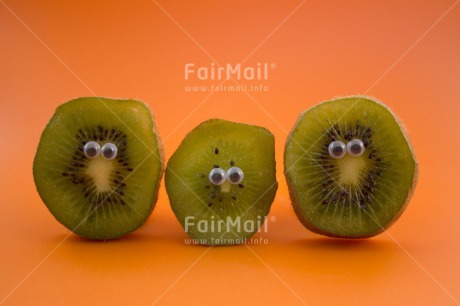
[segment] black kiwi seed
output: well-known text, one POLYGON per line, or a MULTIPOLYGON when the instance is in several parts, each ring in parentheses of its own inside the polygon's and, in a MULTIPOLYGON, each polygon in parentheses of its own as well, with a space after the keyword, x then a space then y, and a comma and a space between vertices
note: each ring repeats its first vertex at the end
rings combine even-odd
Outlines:
POLYGON ((233 166, 235 165, 234 161, 230 161, 230 165, 233 166))
POLYGON ((244 188, 244 185, 240 183, 239 185, 238 183, 239 188, 244 188))
POLYGON ((215 168, 219 168, 219 166, 217 165, 212 166, 215 168))
POLYGON ((237 200, 236 196, 233 195, 232 198, 233 200, 237 200))
POLYGON ((217 148, 215 148, 214 153, 217 154, 219 153, 219 149, 217 148))
POLYGON ((345 135, 345 139, 349 141, 353 139, 353 133, 349 130, 348 129, 345 135))
POLYGON ((208 205, 208 207, 211 207, 213 204, 213 202, 209 202, 208 205))

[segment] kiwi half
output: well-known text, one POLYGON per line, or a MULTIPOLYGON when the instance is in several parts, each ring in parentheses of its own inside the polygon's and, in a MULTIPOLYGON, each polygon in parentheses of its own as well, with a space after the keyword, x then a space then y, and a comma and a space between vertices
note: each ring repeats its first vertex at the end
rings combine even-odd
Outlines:
POLYGON ((59 222, 78 235, 91 239, 110 239, 120 237, 135 230, 145 222, 153 210, 157 197, 160 180, 163 172, 163 151, 150 109, 143 102, 132 100, 115 100, 97 97, 88 97, 72 100, 58 107, 42 134, 33 165, 34 180, 38 191, 44 203, 59 222), (98 156, 96 148, 100 151, 98 156))
POLYGON ((185 138, 170 159, 166 168, 165 183, 171 206, 178 220, 190 237, 196 240, 198 244, 217 245, 226 245, 243 243, 260 229, 269 211, 277 189, 273 135, 265 128, 218 119, 212 119, 202 123, 191 131, 185 138))
POLYGON ((332 237, 353 238, 362 238, 374 236, 382 232, 395 222, 405 209, 416 186, 418 167, 412 147, 401 123, 384 104, 372 98, 361 96, 351 96, 321 103, 301 114, 287 140, 284 157, 286 179, 296 215, 305 226, 314 232, 332 237))

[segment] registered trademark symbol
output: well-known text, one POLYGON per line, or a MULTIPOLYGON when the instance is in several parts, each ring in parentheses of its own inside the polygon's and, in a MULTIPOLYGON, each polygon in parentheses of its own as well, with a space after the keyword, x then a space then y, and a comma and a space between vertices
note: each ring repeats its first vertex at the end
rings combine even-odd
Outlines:
POLYGON ((275 63, 271 63, 270 68, 272 69, 276 69, 276 67, 277 67, 275 63))
POLYGON ((270 219, 271 222, 275 222, 276 221, 276 217, 275 216, 271 216, 270 219))

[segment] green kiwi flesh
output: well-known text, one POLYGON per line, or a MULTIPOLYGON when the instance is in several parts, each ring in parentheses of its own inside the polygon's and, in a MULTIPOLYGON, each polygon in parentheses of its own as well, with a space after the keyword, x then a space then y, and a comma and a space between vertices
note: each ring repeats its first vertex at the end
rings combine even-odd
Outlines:
POLYGON ((83 237, 97 240, 118 238, 140 227, 150 215, 156 202, 160 180, 163 172, 163 153, 160 139, 155 129, 155 124, 150 110, 146 104, 133 100, 118 100, 96 97, 87 97, 69 101, 58 107, 42 134, 35 157, 33 167, 34 180, 40 197, 57 220, 73 232, 83 237), (118 155, 109 161, 100 155, 90 160, 83 152, 83 146, 90 141, 96 141, 101 147, 106 143, 112 143, 118 147, 118 155))
POLYGON ((360 96, 351 96, 321 103, 301 114, 287 141, 284 154, 285 174, 295 213, 304 226, 316 233, 334 237, 349 238, 362 238, 374 236, 382 232, 397 220, 410 200, 417 181, 418 167, 412 147, 401 123, 385 105, 372 98, 360 96), (345 144, 356 137, 364 143, 364 153, 358 157, 347 153, 341 158, 336 159, 330 156, 327 148, 332 141, 341 141, 345 144))
POLYGON ((198 244, 217 245, 227 245, 243 243, 260 229, 269 211, 277 189, 273 135, 265 128, 218 119, 212 119, 202 123, 191 131, 185 138, 168 162, 165 175, 165 184, 172 208, 178 220, 190 237, 197 240, 198 244), (244 179, 238 184, 230 184, 227 180, 221 185, 213 185, 208 176, 211 170, 218 167, 226 171, 232 167, 238 167, 244 172, 244 179))

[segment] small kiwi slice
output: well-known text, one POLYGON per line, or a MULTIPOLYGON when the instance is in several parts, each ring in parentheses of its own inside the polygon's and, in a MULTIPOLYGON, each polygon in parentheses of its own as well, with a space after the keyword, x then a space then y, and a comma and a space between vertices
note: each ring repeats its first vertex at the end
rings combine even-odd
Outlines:
POLYGON ((416 186, 418 167, 412 147, 401 123, 384 104, 372 98, 361 96, 351 96, 321 103, 301 114, 287 140, 284 157, 285 173, 295 212, 304 226, 316 233, 334 237, 351 238, 362 238, 374 236, 382 232, 395 222, 405 209, 416 186))
POLYGON ((153 210, 157 197, 160 180, 163 172, 163 153, 160 139, 156 130, 151 112, 147 105, 139 101, 131 100, 115 100, 97 97, 87 97, 72 100, 59 106, 43 132, 36 153, 33 166, 34 181, 41 198, 55 218, 74 233, 89 239, 111 239, 120 237, 135 230, 144 223, 153 210))
POLYGON ((266 128, 218 119, 212 119, 202 123, 191 131, 185 138, 170 159, 166 168, 165 183, 171 206, 178 220, 190 237, 196 239, 197 243, 211 245, 227 245, 243 243, 260 229, 268 214, 277 189, 273 135, 266 128))

